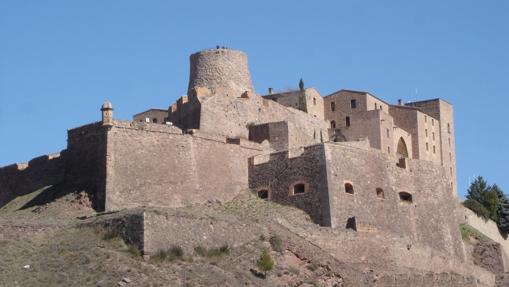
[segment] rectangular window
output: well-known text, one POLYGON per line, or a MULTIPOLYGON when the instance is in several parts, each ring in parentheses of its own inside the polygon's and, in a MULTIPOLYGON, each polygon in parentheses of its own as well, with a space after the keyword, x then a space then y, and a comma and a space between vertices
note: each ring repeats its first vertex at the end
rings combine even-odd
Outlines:
POLYGON ((426 143, 426 151, 429 151, 429 145, 430 144, 426 143))
POLYGON ((434 155, 436 153, 436 149, 434 144, 433 146, 433 151, 434 155))
POLYGON ((352 99, 351 102, 351 107, 352 109, 356 109, 357 107, 357 103, 355 99, 352 99))
POLYGON ((428 137, 428 129, 425 129, 425 136, 428 137))
POLYGON ((432 139, 434 142, 435 138, 435 134, 436 133, 432 132, 432 139))
POLYGON ((387 136, 388 139, 390 136, 390 130, 387 128, 386 132, 387 136))
POLYGON ((331 102, 330 106, 331 110, 331 111, 335 111, 335 102, 331 102))
POLYGON ((390 148, 390 146, 387 147, 388 153, 389 155, 391 153, 390 148))
POLYGON ((431 120, 432 126, 434 126, 434 119, 431 120))
POLYGON ((349 127, 350 127, 350 117, 346 117, 346 126, 349 127))
POLYGON ((450 124, 449 122, 447 125, 447 129, 449 134, 451 133, 450 124))

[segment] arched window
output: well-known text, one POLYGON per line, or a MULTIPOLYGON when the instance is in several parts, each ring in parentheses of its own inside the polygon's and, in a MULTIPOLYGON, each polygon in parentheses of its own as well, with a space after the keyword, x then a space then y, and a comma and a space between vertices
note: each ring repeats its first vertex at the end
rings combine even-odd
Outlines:
POLYGON ((403 138, 401 136, 398 142, 397 151, 398 155, 402 156, 403 157, 407 158, 409 157, 408 153, 407 146, 403 138))
POLYGON ((334 129, 336 128, 336 123, 333 119, 331 122, 331 128, 334 129))
POLYGON ((412 195, 410 193, 403 191, 401 192, 399 192, 399 196, 401 201, 404 202, 408 203, 412 203, 413 201, 412 195))
POLYGON ((351 229, 355 231, 357 231, 356 218, 354 217, 350 217, 347 219, 346 228, 347 229, 351 229))
POLYGON ((264 199, 268 199, 269 197, 269 191, 266 189, 261 189, 259 190, 258 190, 257 194, 259 198, 264 199))
POLYGON ((383 199, 385 198, 384 191, 382 188, 376 188, 376 193, 377 197, 383 199))
POLYGON ((354 193, 353 185, 350 183, 346 183, 344 184, 345 192, 346 193, 351 194, 355 194, 354 193))

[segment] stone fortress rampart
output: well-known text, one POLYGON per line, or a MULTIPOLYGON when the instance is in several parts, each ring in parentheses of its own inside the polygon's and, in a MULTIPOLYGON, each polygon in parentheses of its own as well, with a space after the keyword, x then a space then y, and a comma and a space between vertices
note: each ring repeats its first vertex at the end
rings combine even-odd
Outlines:
MULTIPOLYGON (((462 279, 473 276, 479 281, 471 286, 490 286, 494 281, 494 275, 470 263, 458 228, 463 212, 459 209, 456 191, 453 107, 442 99, 392 105, 367 92, 347 90, 341 90, 322 98, 316 89, 302 87, 295 91, 257 95, 251 83, 246 53, 224 48, 219 48, 196 53, 190 56, 190 74, 188 94, 180 98, 167 109, 151 109, 134 115, 132 122, 113 119, 113 106, 107 102, 101 107, 103 120, 68 130, 68 147, 58 155, 41 157, 24 164, 11 165, 0 169, 0 206, 5 205, 17 197, 48 186, 54 195, 85 191, 91 196, 95 210, 106 211, 144 207, 178 207, 209 202, 225 202, 249 189, 261 198, 301 209, 315 222, 331 231, 301 230, 308 240, 314 241, 340 259, 355 261, 355 253, 361 254, 368 265, 374 268, 403 267, 433 273, 432 278, 438 278, 439 269, 459 274, 462 279), (399 254, 405 248, 410 256, 425 256, 431 267, 399 254), (344 245, 333 243, 333 239, 346 240, 344 245), (383 257, 366 258, 370 253, 383 257)), ((145 246, 159 246, 162 235, 153 234, 159 243, 150 242, 150 238, 143 238, 145 246)))

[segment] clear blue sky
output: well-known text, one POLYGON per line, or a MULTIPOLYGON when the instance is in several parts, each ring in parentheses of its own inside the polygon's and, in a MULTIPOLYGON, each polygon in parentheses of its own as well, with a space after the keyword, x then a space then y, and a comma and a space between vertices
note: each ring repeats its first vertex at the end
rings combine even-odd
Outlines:
POLYGON ((509 102, 506 90, 509 83, 509 1, 422 1, 332 1, 178 1, 120 1, 41 1, 1 0, 0 5, 0 165, 26 161, 33 157, 64 149, 66 145, 66 129, 98 120, 100 105, 106 98, 113 102, 116 118, 130 119, 132 115, 151 107, 166 108, 187 90, 188 54, 220 44, 248 52, 254 85, 258 92, 265 92, 267 88, 285 89, 297 86, 299 78, 303 78, 307 86, 314 86, 324 95, 342 88, 366 90, 394 104, 399 97, 406 101, 441 97, 453 103, 455 108, 459 191, 463 195, 470 177, 481 175, 509 192, 508 162, 509 132, 507 121, 509 102))

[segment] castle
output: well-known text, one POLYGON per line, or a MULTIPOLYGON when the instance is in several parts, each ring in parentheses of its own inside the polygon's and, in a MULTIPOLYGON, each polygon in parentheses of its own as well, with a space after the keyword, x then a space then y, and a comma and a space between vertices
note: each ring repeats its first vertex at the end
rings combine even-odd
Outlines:
MULTIPOLYGON (((40 157, 26 163, 10 165, 0 169, 0 207, 14 198, 39 188, 50 185, 65 192, 85 191, 91 196, 95 210, 109 211, 146 206, 177 207, 214 201, 227 201, 249 189, 263 199, 299 208, 308 213, 314 222, 322 226, 384 235, 386 244, 397 246, 415 246, 416 254, 432 260, 435 252, 455 262, 465 262, 465 252, 458 226, 455 150, 453 106, 445 100, 437 99, 406 103, 389 104, 368 92, 348 90, 340 90, 324 97, 314 88, 305 88, 302 81, 298 90, 276 93, 271 88, 265 96, 257 94, 252 84, 246 53, 226 48, 216 48, 192 54, 190 58, 190 75, 187 95, 180 98, 167 109, 151 109, 134 115, 132 121, 114 120, 112 103, 106 102, 101 108, 103 120, 68 130, 68 147, 59 153, 40 157)), ((461 273, 473 272, 465 266, 461 273)))

